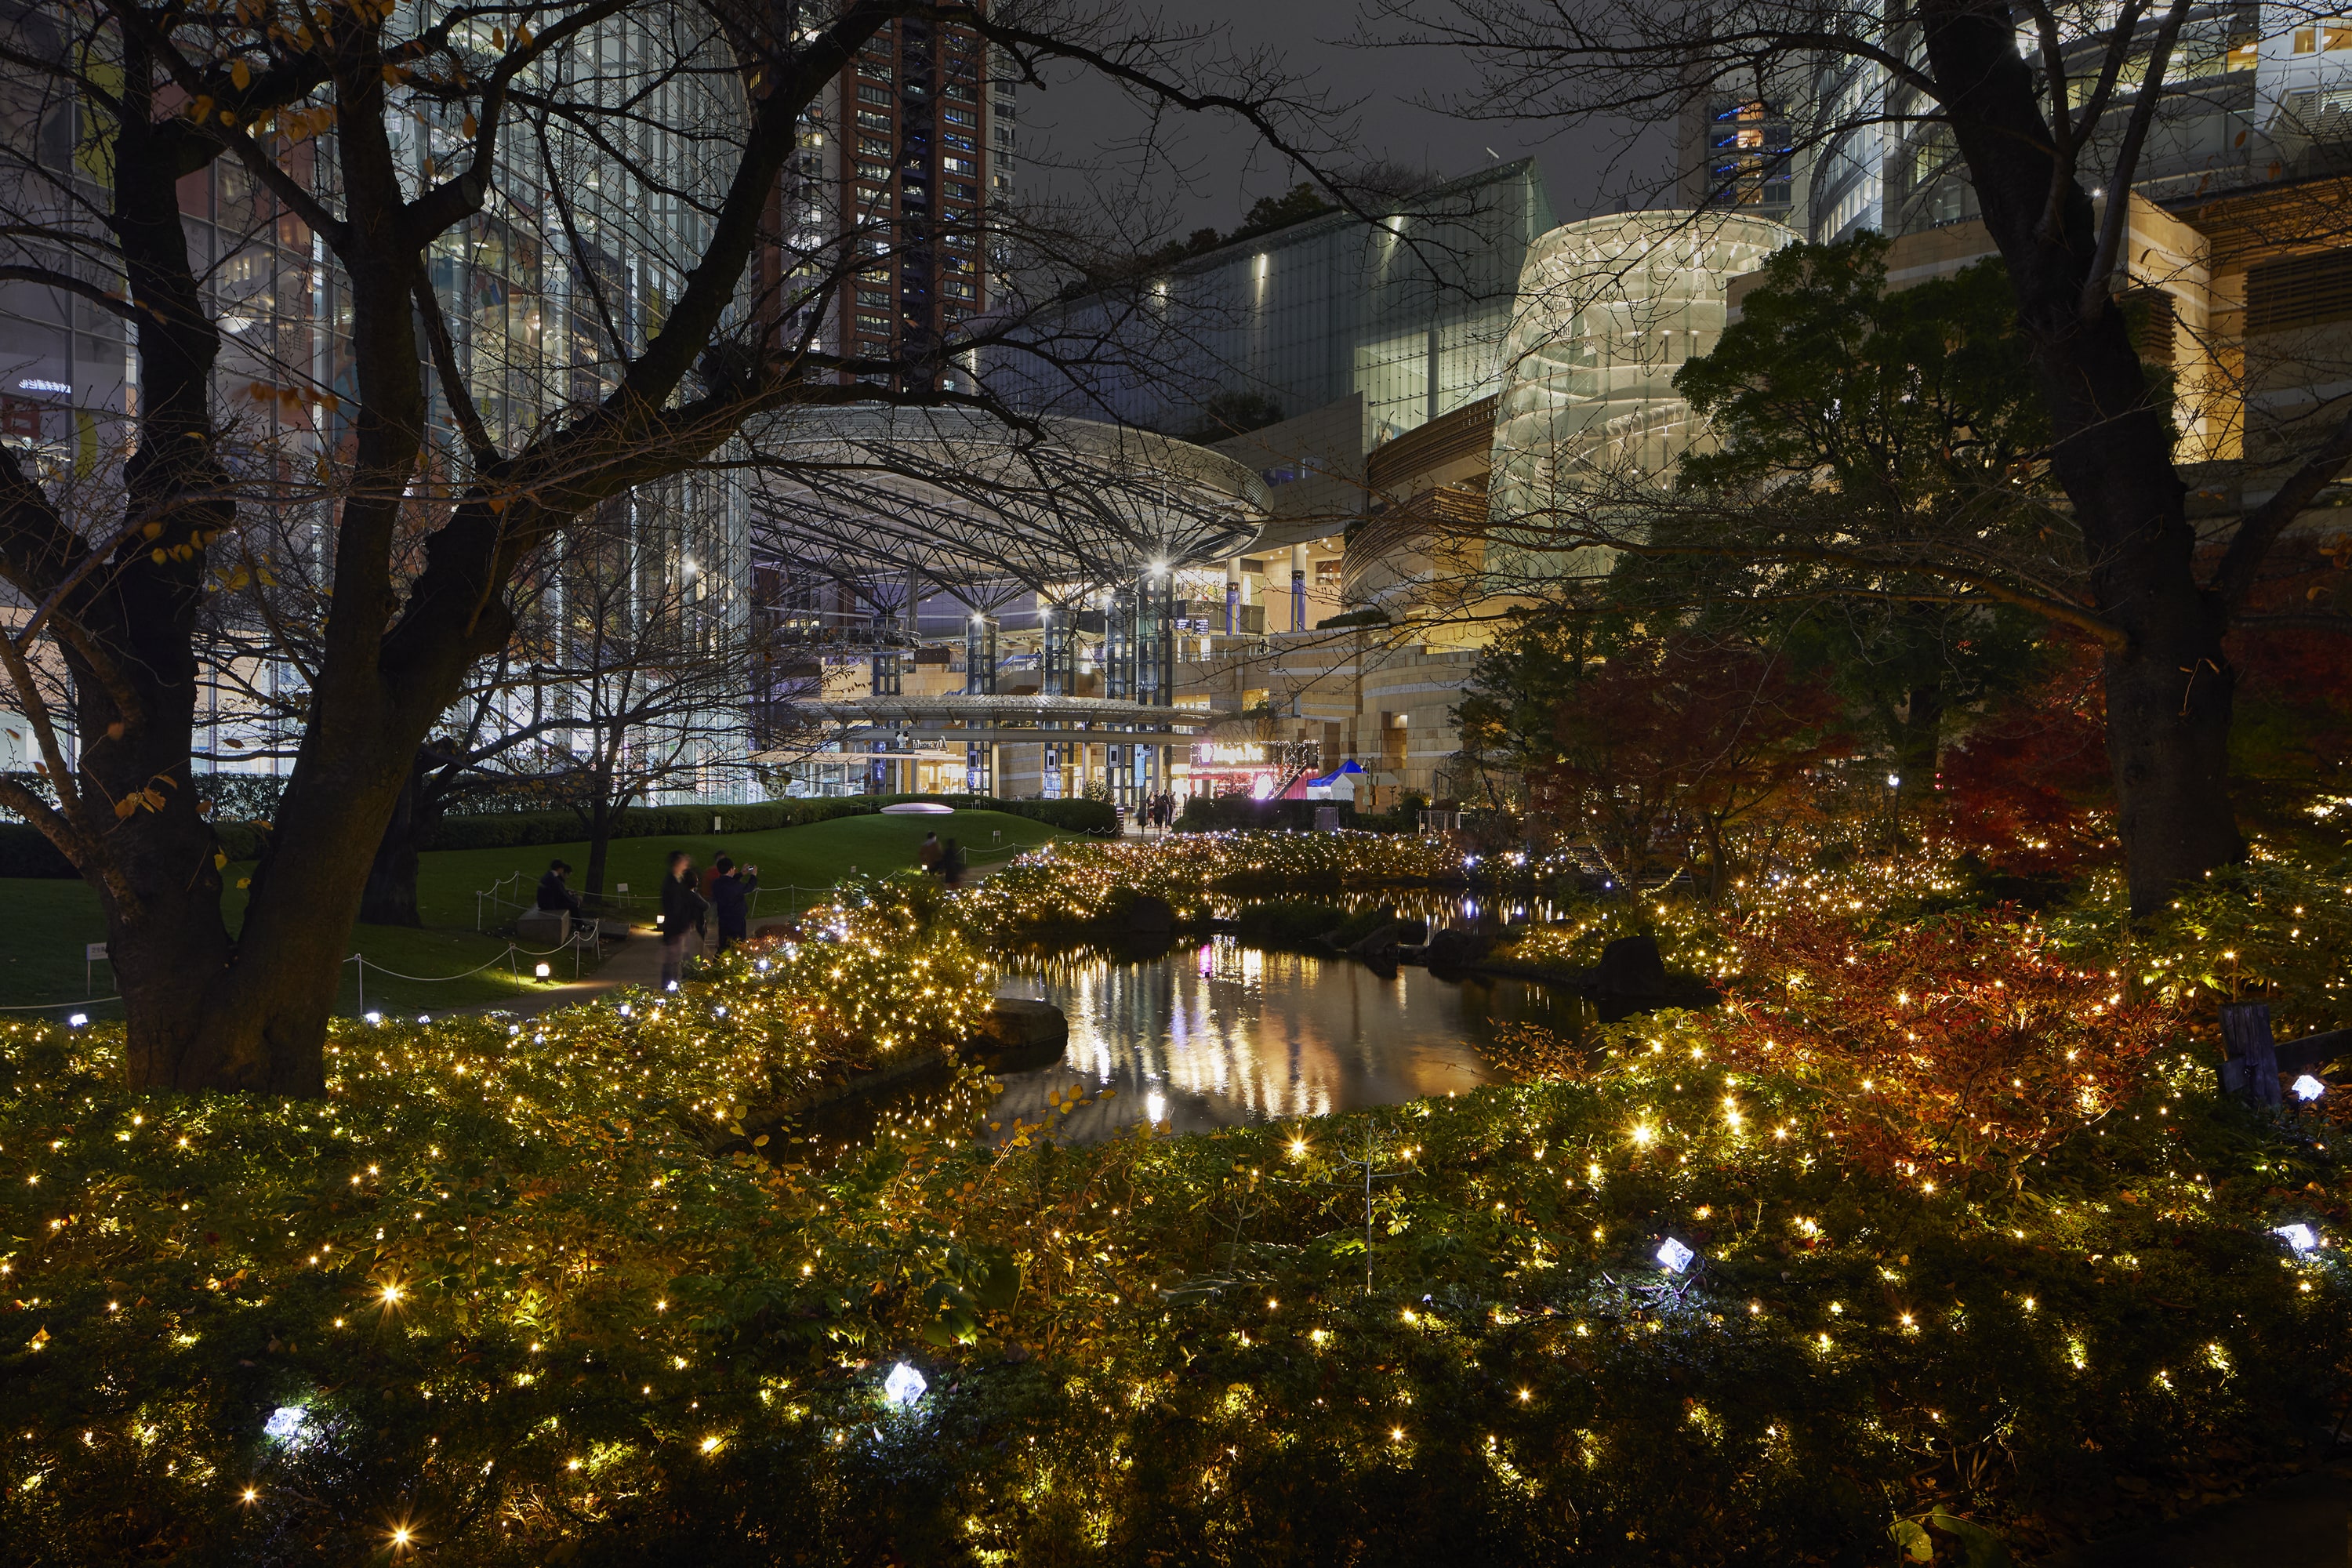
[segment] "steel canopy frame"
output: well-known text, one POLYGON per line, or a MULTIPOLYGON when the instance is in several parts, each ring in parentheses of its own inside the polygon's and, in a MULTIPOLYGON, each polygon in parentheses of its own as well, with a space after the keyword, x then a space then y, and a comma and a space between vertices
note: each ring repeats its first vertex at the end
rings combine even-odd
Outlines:
POLYGON ((1269 509, 1265 481, 1234 459, 1171 437, 1094 421, 1053 418, 1025 429, 974 410, 873 407, 800 412, 770 425, 754 438, 755 531, 776 555, 856 586, 869 600, 909 569, 981 615, 1028 592, 1048 604, 1077 604, 1093 591, 1229 554, 1255 538, 1269 509))

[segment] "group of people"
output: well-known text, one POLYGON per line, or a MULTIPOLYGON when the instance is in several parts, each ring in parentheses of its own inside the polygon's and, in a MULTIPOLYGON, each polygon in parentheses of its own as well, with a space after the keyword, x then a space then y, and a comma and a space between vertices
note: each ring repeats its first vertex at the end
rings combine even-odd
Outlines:
POLYGON ((1165 832, 1179 815, 1178 798, 1170 791, 1146 796, 1139 808, 1139 819, 1144 825, 1165 832))
POLYGON ((667 990, 679 980, 684 959, 684 945, 689 931, 707 940, 709 917, 716 912, 719 934, 713 954, 723 953, 730 942, 747 940, 751 895, 759 884, 756 866, 738 867, 725 853, 716 857, 708 871, 698 874, 690 855, 682 849, 671 852, 661 892, 662 987, 667 990))
POLYGON ((964 855, 957 840, 951 837, 942 841, 936 833, 927 833, 918 851, 918 865, 925 873, 940 875, 949 888, 960 888, 966 868, 964 855))

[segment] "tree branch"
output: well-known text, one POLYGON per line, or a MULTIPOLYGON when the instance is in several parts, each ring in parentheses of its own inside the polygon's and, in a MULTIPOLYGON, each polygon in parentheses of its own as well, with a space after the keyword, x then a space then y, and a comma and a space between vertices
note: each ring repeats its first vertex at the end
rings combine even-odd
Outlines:
POLYGON ((2106 209, 2103 216, 2098 242, 2084 280, 2080 312, 2085 322, 2095 321, 2112 300, 2112 279, 2127 226, 2132 179, 2159 100, 2174 41, 2193 0, 2174 0, 2156 36, 2123 142, 2107 181, 2106 209))

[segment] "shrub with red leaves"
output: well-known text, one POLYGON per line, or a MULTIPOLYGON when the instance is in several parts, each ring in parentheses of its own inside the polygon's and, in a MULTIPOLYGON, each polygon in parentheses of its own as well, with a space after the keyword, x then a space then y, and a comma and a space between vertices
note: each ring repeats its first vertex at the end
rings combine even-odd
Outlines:
POLYGON ((2131 1095, 2149 1056, 2177 1034, 2178 1016, 2160 1003, 2126 1003, 2120 980, 2066 961, 2040 927, 2008 911, 1968 912, 1884 931, 1819 910, 1753 916, 1729 932, 1740 976, 1723 1014, 1712 1022, 1713 1055, 1818 1088, 1842 1146, 1869 1165, 1939 1184, 1970 1173, 2000 1173, 2014 1184, 2020 1163, 2131 1095))

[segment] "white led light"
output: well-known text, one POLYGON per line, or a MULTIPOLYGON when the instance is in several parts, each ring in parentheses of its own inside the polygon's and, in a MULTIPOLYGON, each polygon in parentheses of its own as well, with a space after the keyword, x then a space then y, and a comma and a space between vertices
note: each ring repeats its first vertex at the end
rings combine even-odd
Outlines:
POLYGON ((1668 1237, 1663 1241, 1655 1255, 1656 1261, 1666 1271, 1678 1274, 1685 1271, 1696 1256, 1693 1249, 1674 1237, 1668 1237))
POLYGON ((2283 1238, 2298 1256, 2316 1250, 2320 1244, 2319 1237, 2308 1224, 2295 1223, 2273 1228, 2272 1233, 2283 1238))
POLYGON ((2310 1101, 2319 1099, 2326 1091, 2326 1083, 2310 1074, 2305 1073, 2294 1079, 2291 1087, 2293 1091, 2299 1100, 2310 1101))
POLYGON ((919 1399, 927 1390, 927 1381, 919 1372, 903 1362, 896 1364, 885 1382, 884 1394, 886 1400, 893 1405, 903 1408, 919 1399))

